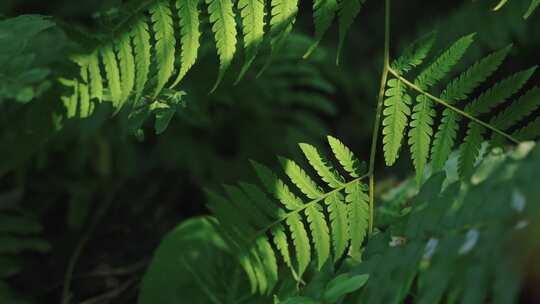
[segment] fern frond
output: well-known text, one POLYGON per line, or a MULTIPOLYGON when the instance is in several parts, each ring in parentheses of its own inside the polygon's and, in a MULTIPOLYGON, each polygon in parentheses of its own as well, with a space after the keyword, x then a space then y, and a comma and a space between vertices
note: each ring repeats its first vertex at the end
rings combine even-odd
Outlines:
POLYGON ((101 54, 106 74, 110 100, 111 100, 114 108, 119 109, 121 105, 122 97, 121 87, 120 80, 120 74, 117 60, 116 55, 112 46, 108 45, 101 49, 101 54))
POLYGON ((331 25, 335 17, 335 15, 338 9, 338 5, 337 0, 314 0, 313 5, 313 10, 315 29, 315 41, 306 52, 303 57, 306 58, 314 51, 322 39, 324 35, 331 25))
POLYGON ((385 159, 387 166, 391 166, 394 164, 398 157, 404 135, 405 129, 408 123, 408 118, 411 113, 410 109, 411 101, 411 97, 406 93, 405 86, 399 79, 390 79, 388 82, 388 88, 385 93, 386 98, 384 104, 385 108, 383 112, 384 118, 382 123, 383 127, 383 147, 385 159))
POLYGON ((89 79, 90 89, 90 98, 95 99, 99 102, 103 100, 103 82, 100 70, 99 63, 99 52, 95 51, 89 55, 88 62, 89 79))
POLYGON ((540 0, 531 0, 531 2, 527 10, 527 11, 524 16, 525 19, 531 16, 532 14, 540 4, 540 0))
POLYGON ((400 73, 404 73, 408 72, 414 68, 421 65, 431 50, 437 36, 437 32, 431 32, 418 39, 406 48, 402 55, 392 63, 391 68, 400 73))
POLYGON ((199 40, 201 34, 199 28, 199 13, 198 6, 199 0, 177 0, 176 2, 181 30, 180 34, 181 38, 181 43, 180 70, 176 79, 171 86, 175 86, 180 82, 195 63, 197 58, 198 51, 200 44, 199 40))
POLYGON ((157 65, 157 84, 153 96, 155 98, 165 86, 172 74, 174 69, 175 57, 175 49, 176 41, 174 32, 172 12, 168 0, 158 0, 155 5, 150 8, 150 12, 156 41, 155 48, 155 53, 157 65))
POLYGON ((240 81, 251 65, 257 54, 264 37, 264 26, 265 24, 264 19, 265 15, 264 10, 264 4, 263 0, 238 0, 238 8, 241 12, 243 36, 243 40, 245 52, 245 60, 238 77, 236 83, 240 81))
MULTIPOLYGON (((217 194, 209 193, 209 208, 217 217, 223 233, 236 250, 236 255, 243 258, 239 262, 245 270, 248 280, 254 284, 251 288, 267 294, 276 282, 274 260, 279 253, 285 265, 291 269, 296 280, 301 281, 313 258, 316 268, 320 270, 328 261, 333 250, 333 262, 338 261, 346 251, 352 238, 355 248, 348 251, 357 253, 367 232, 369 214, 365 189, 358 176, 348 182, 320 155, 315 147, 305 144, 299 144, 311 165, 318 173, 323 181, 331 189, 327 192, 295 162, 284 157, 279 158, 284 172, 309 201, 305 201, 294 194, 286 183, 265 166, 253 161, 252 164, 265 189, 275 201, 271 199, 258 187, 247 183, 239 183, 240 187, 224 186, 229 199, 216 199, 217 194), (267 258, 272 262, 268 265, 264 265, 267 258), (268 277, 261 278, 263 274, 268 277)), ((329 142, 337 158, 349 173, 358 175, 356 167, 358 162, 350 150, 337 139, 329 137, 329 142)))
POLYGON ((131 38, 129 34, 123 34, 120 38, 116 40, 117 42, 115 46, 118 57, 118 61, 120 69, 122 99, 121 103, 124 103, 128 98, 132 92, 135 80, 135 64, 132 46, 131 43, 131 38))
POLYGON ((344 179, 335 169, 328 165, 328 163, 319 153, 316 148, 308 144, 303 143, 299 145, 302 151, 310 164, 316 171, 322 179, 324 181, 332 188, 337 188, 342 186, 344 179))
POLYGON ((216 90, 222 80, 225 73, 232 61, 236 50, 237 34, 235 18, 232 2, 231 0, 206 0, 208 7, 208 12, 210 16, 210 21, 212 24, 212 30, 214 34, 218 56, 220 61, 220 65, 218 77, 211 91, 212 92, 216 90))
MULTIPOLYGON (((423 177, 424 170, 429 156, 431 142, 431 138, 433 134, 432 128, 434 121, 435 112, 432 107, 432 102, 427 96, 421 95, 417 97, 417 103, 413 109, 412 120, 410 124, 409 139, 411 154, 416 171, 417 181, 419 184, 423 177)), ((415 85, 425 90, 433 86, 439 82, 463 56, 473 41, 474 33, 463 37, 457 41, 446 51, 440 56, 427 68, 419 74, 415 81, 415 85)))
MULTIPOLYGON (((470 93, 482 83, 497 70, 511 49, 511 45, 484 58, 476 63, 451 82, 448 85, 441 95, 442 99, 447 101, 452 104, 466 99, 470 93)), ((448 108, 443 111, 443 117, 433 142, 432 153, 432 164, 434 172, 442 169, 452 150, 457 136, 459 119, 458 114, 448 108)))
POLYGON ((348 213, 349 227, 351 239, 351 245, 350 250, 353 256, 359 255, 364 239, 367 234, 369 223, 368 224, 369 214, 369 198, 366 192, 366 187, 359 182, 355 182, 345 188, 346 195, 345 199, 348 204, 348 213))
POLYGON ((331 136, 327 136, 328 142, 336 158, 344 169, 348 172, 351 177, 356 178, 360 177, 362 169, 363 171, 362 165, 349 148, 336 138, 331 136))
MULTIPOLYGON (((465 112, 475 116, 487 113, 493 108, 504 102, 510 97, 520 90, 532 75, 536 68, 529 69, 516 73, 497 83, 465 107, 465 112)), ((459 150, 458 167, 458 173, 463 179, 468 179, 472 174, 476 160, 479 154, 485 128, 471 121, 468 126, 467 134, 459 150)))
MULTIPOLYGON (((305 214, 311 230, 314 244, 315 251, 317 254, 317 267, 319 271, 328 259, 330 255, 330 238, 329 229, 326 223, 325 217, 320 206, 315 204, 316 205, 311 205, 305 209, 305 214)), ((302 272, 300 270, 300 275, 302 272)))
POLYGON ((530 123, 526 126, 514 132, 512 135, 513 136, 519 140, 524 141, 528 140, 532 140, 540 136, 540 118, 537 118, 537 119, 530 123))
MULTIPOLYGON (((509 129, 540 106, 540 87, 535 87, 524 94, 524 95, 509 106, 498 115, 491 120, 490 123, 500 129, 505 130, 509 129)), ((493 135, 492 141, 498 144, 504 140, 498 135, 493 135)))
POLYGON ((139 100, 142 95, 148 80, 148 75, 150 70, 151 54, 150 35, 145 15, 138 20, 134 24, 131 34, 133 41, 133 48, 136 65, 135 82, 135 88, 136 100, 139 100))
POLYGON ((336 64, 339 65, 340 58, 345 40, 347 34, 354 20, 359 13, 366 0, 342 0, 338 2, 338 12, 339 32, 339 36, 337 52, 336 59, 336 64))
POLYGON ((327 206, 329 214, 332 234, 332 238, 334 257, 334 262, 342 256, 346 249, 350 238, 350 234, 348 218, 348 209, 344 202, 344 198, 342 194, 338 192, 335 192, 326 197, 325 202, 327 206))

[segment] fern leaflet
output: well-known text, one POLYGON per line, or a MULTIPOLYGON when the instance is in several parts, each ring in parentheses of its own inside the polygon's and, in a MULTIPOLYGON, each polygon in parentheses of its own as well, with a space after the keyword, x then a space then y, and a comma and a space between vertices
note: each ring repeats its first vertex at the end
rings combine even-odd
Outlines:
POLYGON ((159 0, 150 10, 156 42, 155 48, 157 65, 158 65, 157 80, 157 85, 153 95, 154 99, 159 94, 168 81, 172 74, 174 69, 175 55, 175 46, 176 42, 174 33, 172 13, 169 4, 167 0, 159 0))

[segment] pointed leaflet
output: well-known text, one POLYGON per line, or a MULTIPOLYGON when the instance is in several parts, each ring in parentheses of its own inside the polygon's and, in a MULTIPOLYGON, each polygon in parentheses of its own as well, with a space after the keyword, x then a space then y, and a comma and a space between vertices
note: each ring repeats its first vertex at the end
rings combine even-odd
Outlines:
POLYGON ((292 160, 279 157, 280 161, 282 165, 283 169, 286 174, 290 179, 298 188, 301 192, 305 194, 308 198, 313 199, 317 199, 323 196, 323 194, 319 188, 311 178, 307 175, 305 171, 301 168, 292 160))
POLYGON ((339 192, 334 192, 325 198, 325 203, 328 207, 330 217, 330 221, 332 233, 332 241, 334 253, 334 261, 337 261, 344 253, 348 243, 350 236, 349 226, 347 214, 347 207, 344 203, 343 195, 339 192))
POLYGON ((344 179, 332 167, 327 164, 327 161, 322 158, 316 148, 308 144, 303 143, 299 144, 299 145, 311 166, 314 168, 319 175, 330 187, 335 188, 342 186, 344 179))
POLYGON ((362 7, 366 0, 341 0, 338 5, 339 5, 338 11, 339 27, 339 38, 337 54, 336 59, 336 64, 339 64, 341 54, 346 35, 354 20, 360 11, 362 7))
MULTIPOLYGON (((499 82, 483 93, 476 99, 465 107, 465 112, 475 116, 481 115, 487 113, 493 108, 503 103, 510 97, 520 90, 520 89, 528 80, 532 75, 536 68, 532 68, 514 74, 499 82)), ((468 131, 463 143, 460 147, 460 151, 458 161, 458 172, 461 178, 468 179, 472 174, 475 163, 480 151, 481 144, 485 130, 484 128, 474 122, 470 122, 468 126, 468 131)))
POLYGON ((93 108, 93 104, 90 99, 90 94, 88 82, 89 72, 89 60, 92 56, 76 56, 72 59, 80 66, 80 77, 82 82, 78 83, 78 95, 79 99, 78 106, 79 114, 78 112, 80 118, 85 118, 91 115, 93 108))
MULTIPOLYGON (((431 101, 427 96, 421 95, 417 97, 417 103, 413 110, 412 120, 410 124, 411 128, 409 132, 409 144, 414 165, 417 173, 416 175, 417 183, 421 183, 426 163, 429 156, 429 150, 431 141, 433 120, 435 113, 432 107, 431 101)), ((440 56, 416 78, 415 84, 423 90, 427 90, 443 78, 462 57, 473 41, 474 33, 462 38, 457 41, 446 51, 440 56)))
POLYGON ((369 199, 362 184, 358 181, 348 186, 347 186, 345 190, 347 194, 345 199, 348 204, 349 214, 348 212, 349 227, 351 239, 351 251, 355 256, 359 251, 368 229, 369 215, 369 207, 368 203, 369 199))
POLYGON ((180 27, 181 45, 180 70, 178 76, 171 86, 172 88, 180 82, 196 61, 197 57, 197 53, 200 45, 199 39, 201 34, 199 28, 199 13, 198 6, 199 0, 177 0, 176 5, 178 12, 180 27))
POLYGON ((120 69, 122 93, 122 103, 124 103, 128 98, 133 90, 135 74, 135 65, 132 46, 131 45, 131 39, 129 34, 123 34, 116 42, 116 48, 118 55, 120 69))
POLYGON ((356 178, 360 176, 360 171, 362 170, 360 161, 356 157, 348 147, 344 145, 341 141, 331 136, 327 136, 328 141, 334 154, 336 158, 344 169, 348 172, 351 177, 356 178))
MULTIPOLYGON (((278 269, 276 257, 272 248, 266 237, 259 237, 256 242, 257 244, 257 249, 264 272, 268 281, 268 286, 266 290, 266 293, 270 292, 278 281, 278 269)), ((261 290, 264 295, 265 292, 261 290)))
POLYGON ((405 130, 408 123, 408 118, 411 113, 410 108, 411 102, 411 98, 406 92, 405 86, 399 79, 390 79, 388 82, 388 88, 385 93, 386 98, 384 104, 385 108, 383 112, 384 118, 382 123, 383 127, 383 147, 386 164, 388 166, 392 166, 398 158, 405 130))
POLYGON ((540 136, 540 117, 534 121, 530 123, 526 126, 518 130, 511 135, 515 138, 516 138, 521 141, 532 140, 540 136))
POLYGON ((135 89, 136 99, 137 100, 141 97, 148 79, 148 75, 150 67, 151 50, 149 30, 146 18, 143 15, 134 25, 131 33, 133 40, 133 44, 136 67, 135 89))
POLYGON ((241 12, 242 22, 243 39, 245 54, 245 60, 240 73, 236 81, 238 83, 250 67, 256 56, 263 39, 264 33, 264 4, 263 0, 238 0, 238 8, 241 12))
POLYGON ((412 69, 422 64, 427 56, 431 50, 436 38, 437 34, 436 32, 430 32, 417 40, 407 47, 401 56, 397 59, 391 64, 392 69, 399 73, 404 73, 408 72, 412 69))
POLYGON ((101 53, 106 74, 107 78, 110 100, 112 101, 113 107, 116 111, 120 108, 122 95, 121 91, 120 78, 120 74, 117 61, 116 56, 112 47, 108 45, 101 49, 101 53))
MULTIPOLYGON (((540 105, 540 87, 535 87, 527 92, 520 98, 509 106, 498 115, 491 120, 489 123, 502 130, 506 130, 537 109, 540 105)), ((499 134, 493 134, 492 141, 497 145, 503 140, 499 134)))
POLYGON ((99 53, 95 50, 90 56, 89 54, 88 63, 89 76, 90 92, 90 99, 96 99, 100 102, 103 98, 103 82, 100 70, 99 63, 99 53))
MULTIPOLYGON (((404 84, 398 79, 390 79, 387 84, 388 88, 385 93, 387 98, 384 102, 385 108, 383 112, 384 117, 383 124, 383 146, 386 164, 389 166, 393 165, 398 158, 406 126, 408 125, 408 118, 410 114, 411 97, 407 93, 404 84)), ((392 63, 392 68, 399 73, 405 73, 417 66, 421 65, 431 49, 435 40, 436 34, 432 32, 420 38, 408 47, 401 56, 392 63)))
POLYGON ((304 210, 310 228, 315 250, 317 257, 317 263, 319 271, 327 260, 330 254, 330 237, 329 230, 326 223, 325 217, 322 211, 320 206, 317 204, 312 204, 304 210))
POLYGON ((313 6, 315 29, 315 41, 310 47, 306 53, 303 57, 306 58, 313 52, 320 42, 326 32, 332 24, 338 5, 336 0, 314 0, 313 6))
POLYGON ((176 43, 174 31, 172 13, 167 0, 158 0, 157 2, 150 10, 156 42, 155 48, 157 65, 157 86, 153 95, 154 99, 161 91, 173 73, 175 57, 175 45, 176 43))
POLYGON ((531 0, 530 6, 529 7, 525 15, 524 14, 524 18, 527 18, 531 16, 534 11, 540 4, 540 0, 531 0))
POLYGON ((235 17, 231 0, 206 0, 210 17, 210 21, 212 24, 212 29, 216 43, 216 47, 220 62, 219 75, 211 91, 213 92, 219 85, 226 71, 232 62, 236 49, 236 33, 237 35, 235 17))
POLYGON ((303 205, 302 201, 297 198, 290 190, 287 185, 276 176, 269 168, 254 161, 251 162, 258 176, 269 193, 270 193, 279 201, 289 210, 293 211, 298 209, 302 207, 303 205))
MULTIPOLYGON (((476 63, 452 81, 441 94, 441 98, 452 105, 458 101, 465 100, 469 94, 495 72, 506 57, 511 48, 511 44, 505 48, 498 51, 484 58, 476 63)), ((443 118, 434 139, 432 151, 432 164, 434 172, 442 169, 449 156, 454 144, 456 138, 459 125, 458 125, 460 117, 453 111, 447 108, 443 112, 443 118)))
POLYGON ((257 77, 261 75, 270 64, 274 55, 278 53, 284 45, 288 36, 292 30, 298 11, 298 0, 271 0, 270 37, 271 53, 262 69, 258 72, 257 77))
POLYGON ((285 220, 291 232, 292 239, 294 246, 296 254, 297 265, 298 267, 297 272, 299 277, 301 277, 307 268, 311 260, 311 249, 309 239, 303 223, 301 217, 296 213, 290 213, 289 217, 285 220))

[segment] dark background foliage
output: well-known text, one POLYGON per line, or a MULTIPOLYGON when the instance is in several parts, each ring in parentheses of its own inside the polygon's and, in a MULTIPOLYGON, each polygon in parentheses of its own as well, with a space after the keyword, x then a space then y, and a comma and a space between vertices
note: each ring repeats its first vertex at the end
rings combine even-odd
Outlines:
MULTIPOLYGON (((60 101, 52 98, 59 89, 53 84, 51 89, 31 102, 14 104, 0 101, 0 201, 15 200, 44 225, 44 238, 50 241, 52 250, 49 254, 30 254, 22 256, 28 267, 9 281, 22 294, 38 299, 40 303, 57 303, 61 293, 66 267, 76 247, 86 238, 88 242, 77 263, 72 288, 74 299, 81 301, 120 287, 126 282, 134 282, 114 298, 114 303, 134 303, 137 292, 136 288, 145 266, 163 235, 183 219, 206 213, 203 188, 254 177, 248 166, 248 158, 271 165, 277 164, 274 155, 295 156, 297 142, 309 142, 320 146, 326 133, 339 137, 363 159, 368 159, 371 129, 382 57, 382 1, 368 1, 349 34, 340 67, 335 65, 336 32, 334 27, 314 57, 308 60, 300 59, 313 31, 309 3, 303 0, 295 36, 291 41, 287 52, 261 78, 255 79, 256 68, 237 86, 232 86, 238 67, 228 73, 227 79, 213 95, 207 95, 218 68, 212 44, 203 44, 202 58, 186 80, 186 105, 163 134, 155 136, 151 120, 144 125, 144 137, 131 135, 123 113, 109 120, 107 109, 100 109, 95 116, 84 121, 69 121, 57 132, 54 118, 47 115, 51 109, 59 109, 60 101), (297 70, 304 67, 310 71, 300 77, 297 70)), ((513 1, 501 12, 491 12, 492 1, 415 1, 394 1, 392 27, 392 53, 396 54, 417 36, 437 28, 440 32, 438 44, 442 46, 464 34, 478 32, 478 41, 469 58, 512 43, 519 47, 499 72, 506 74, 538 63, 540 14, 533 15, 526 24, 520 19, 526 5, 525 1, 513 1)), ((65 54, 80 48, 81 32, 102 33, 114 19, 114 9, 123 1, 3 0, 0 4, 0 19, 24 14, 40 14, 53 16, 59 27, 46 32, 42 41, 35 41, 37 49, 49 50, 58 47, 57 51, 40 54, 40 60, 57 71, 69 71, 72 67, 62 61, 65 54)), ((377 171, 382 192, 412 172, 406 160, 396 167, 377 171)), ((264 55, 259 58, 258 66, 264 63, 264 55)))

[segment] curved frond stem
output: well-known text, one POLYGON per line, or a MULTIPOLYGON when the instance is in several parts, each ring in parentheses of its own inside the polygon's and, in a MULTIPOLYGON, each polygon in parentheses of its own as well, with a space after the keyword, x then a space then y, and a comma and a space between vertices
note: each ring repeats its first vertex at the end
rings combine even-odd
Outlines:
POLYGON ((371 147, 369 165, 368 171, 369 181, 369 226, 368 233, 371 235, 373 231, 374 209, 375 202, 374 201, 374 176, 375 158, 377 150, 378 138, 381 122, 383 104, 387 81, 390 69, 390 54, 389 56, 390 48, 390 0, 385 0, 385 23, 384 46, 384 60, 379 93, 377 102, 377 106, 375 120, 373 130, 371 147))
POLYGON ((352 180, 337 187, 318 198, 310 201, 306 203, 299 208, 289 212, 284 215, 278 219, 270 223, 266 226, 256 231, 252 239, 252 241, 261 235, 272 229, 275 226, 285 221, 290 217, 297 214, 314 205, 325 200, 325 199, 329 197, 333 194, 345 190, 349 186, 366 178, 370 175, 368 173, 352 180))
POLYGON ((435 102, 439 104, 476 123, 502 136, 512 142, 516 144, 520 144, 520 141, 509 134, 495 127, 494 126, 479 119, 452 105, 446 101, 431 94, 425 91, 399 74, 390 67, 388 69, 389 73, 400 80, 407 85, 407 86, 421 94, 426 96, 431 99, 435 102))

